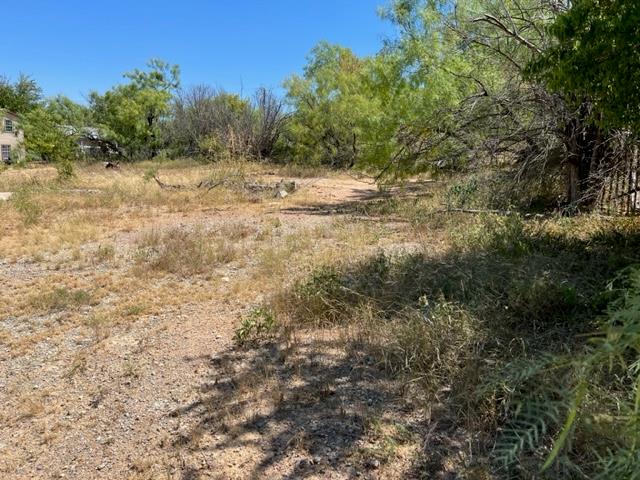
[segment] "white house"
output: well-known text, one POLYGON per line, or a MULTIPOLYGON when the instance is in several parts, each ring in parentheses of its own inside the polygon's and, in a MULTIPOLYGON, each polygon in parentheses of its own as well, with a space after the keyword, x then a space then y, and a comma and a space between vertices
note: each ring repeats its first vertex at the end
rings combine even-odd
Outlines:
POLYGON ((19 118, 16 114, 6 111, 0 110, 0 161, 7 163, 11 163, 23 156, 23 149, 22 145, 24 138, 22 130, 19 127, 19 118))

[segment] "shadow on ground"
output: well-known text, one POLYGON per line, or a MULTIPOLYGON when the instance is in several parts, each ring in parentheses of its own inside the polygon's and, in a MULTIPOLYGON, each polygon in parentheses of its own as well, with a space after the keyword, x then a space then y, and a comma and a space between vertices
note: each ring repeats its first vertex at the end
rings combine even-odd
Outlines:
MULTIPOLYGON (((176 436, 173 447, 209 457, 208 469, 226 469, 220 478, 388 478, 456 478, 455 468, 489 468, 491 434, 487 426, 498 419, 475 419, 472 397, 478 384, 498 364, 538 351, 567 351, 573 342, 585 340, 577 334, 593 331, 594 321, 607 305, 606 286, 621 268, 639 261, 640 234, 605 226, 586 235, 561 234, 527 229, 522 225, 497 230, 472 247, 440 254, 416 253, 392 257, 377 255, 356 263, 331 267, 313 275, 307 283, 295 286, 279 299, 298 328, 283 339, 261 342, 248 349, 233 348, 209 358, 189 360, 208 363, 209 369, 197 400, 172 412, 188 426, 176 436), (368 331, 345 335, 362 312, 376 313, 368 331), (433 389, 428 405, 406 385, 420 385, 433 389), (436 330, 436 311, 441 311, 442 330, 436 330), (458 467, 446 462, 457 457, 458 467)), ((192 470, 189 478, 199 478, 192 470)))
MULTIPOLYGON (((249 349, 235 348, 206 359, 210 368, 207 381, 200 386, 200 395, 197 400, 174 411, 172 416, 181 417, 189 427, 175 438, 173 447, 188 450, 197 460, 198 454, 205 455, 214 470, 226 470, 224 476, 243 478, 385 478, 379 475, 388 452, 378 445, 379 441, 407 442, 421 431, 422 427, 406 403, 404 411, 396 400, 398 387, 376 365, 374 359, 366 354, 366 347, 344 341, 339 335, 323 336, 317 332, 289 342, 265 341, 249 349)), ((188 478, 199 478, 191 469, 188 478)), ((190 359, 197 364, 204 359, 190 359)))
MULTIPOLYGON (((424 182, 412 182, 402 186, 386 190, 378 190, 374 188, 356 190, 345 200, 338 202, 325 201, 282 209, 280 213, 289 214, 303 214, 324 216, 337 215, 355 215, 365 217, 379 217, 393 213, 399 201, 416 200, 433 195, 432 189, 435 182, 426 181, 424 182)), ((389 221, 388 217, 384 219, 389 221)))

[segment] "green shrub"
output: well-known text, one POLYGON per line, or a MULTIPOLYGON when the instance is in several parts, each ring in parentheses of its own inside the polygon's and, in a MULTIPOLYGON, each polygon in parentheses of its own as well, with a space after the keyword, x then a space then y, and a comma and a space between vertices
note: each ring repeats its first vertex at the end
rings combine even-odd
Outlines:
POLYGON ((241 322, 240 326, 236 329, 234 337, 236 342, 241 346, 249 342, 258 340, 272 333, 276 326, 276 319, 273 312, 264 308, 254 308, 241 322))
POLYGON ((529 469, 554 470, 548 473, 548 478, 558 478, 559 472, 568 477, 578 472, 586 478, 617 479, 635 478, 640 464, 640 344, 640 268, 631 268, 619 281, 618 298, 611 302, 597 333, 591 336, 590 341, 583 351, 570 354, 540 354, 531 358, 521 358, 508 363, 483 381, 477 393, 486 398, 488 391, 492 398, 501 398, 504 408, 504 426, 496 441, 494 457, 500 466, 508 471, 516 471, 529 462, 529 469))
POLYGON ((460 208, 469 207, 475 195, 478 191, 478 182, 476 178, 473 178, 462 183, 456 183, 449 188, 445 194, 445 203, 448 208, 460 208))

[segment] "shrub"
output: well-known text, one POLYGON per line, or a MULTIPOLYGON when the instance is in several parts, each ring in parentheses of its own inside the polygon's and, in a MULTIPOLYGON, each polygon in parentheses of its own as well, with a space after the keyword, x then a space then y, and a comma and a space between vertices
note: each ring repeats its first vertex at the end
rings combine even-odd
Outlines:
POLYGON ((251 341, 256 341, 273 332, 276 326, 276 319, 273 312, 265 308, 254 308, 242 321, 240 325, 236 330, 234 336, 235 340, 239 345, 243 345, 251 341))

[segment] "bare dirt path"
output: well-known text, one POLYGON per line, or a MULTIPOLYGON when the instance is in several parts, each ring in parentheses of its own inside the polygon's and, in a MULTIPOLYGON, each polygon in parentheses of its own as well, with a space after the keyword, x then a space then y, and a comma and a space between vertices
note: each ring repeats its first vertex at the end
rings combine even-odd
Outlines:
MULTIPOLYGON (((297 339, 295 344, 268 342, 252 349, 239 349, 232 339, 240 318, 287 278, 287 251, 298 252, 293 244, 304 241, 310 255, 318 249, 342 248, 332 232, 354 204, 377 196, 376 186, 350 178, 300 180, 302 200, 268 201, 255 207, 227 205, 218 209, 190 214, 164 212, 150 218, 145 227, 191 229, 204 225, 210 230, 247 227, 247 237, 240 240, 243 255, 206 276, 184 278, 151 275, 131 281, 132 249, 140 232, 114 232, 109 238, 115 249, 114 261, 91 265, 69 264, 57 269, 47 261, 0 263, 0 275, 6 295, 48 288, 58 282, 100 292, 97 302, 33 313, 3 312, 0 348, 0 476, 7 479, 38 478, 353 478, 357 477, 388 478, 404 476, 401 465, 381 468, 376 456, 367 455, 369 422, 375 416, 378 428, 396 429, 393 413, 380 411, 383 400, 394 394, 391 386, 363 353, 343 351, 339 333, 327 332, 297 339), (288 246, 263 247, 258 239, 272 231, 288 246), (126 322, 110 322, 116 311, 130 320, 126 322)), ((379 248, 383 241, 374 239, 367 248, 379 248)))

